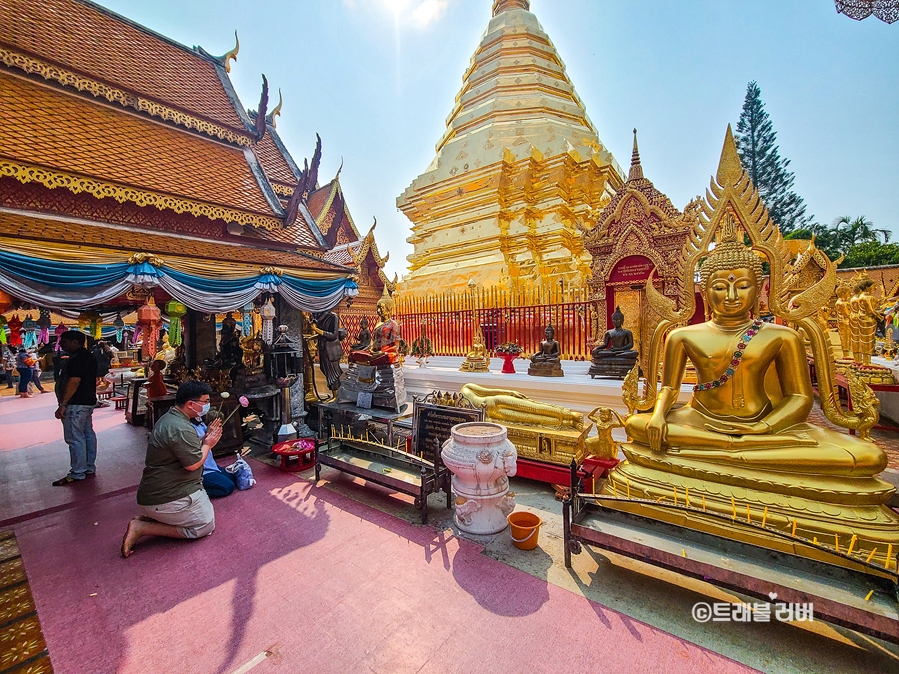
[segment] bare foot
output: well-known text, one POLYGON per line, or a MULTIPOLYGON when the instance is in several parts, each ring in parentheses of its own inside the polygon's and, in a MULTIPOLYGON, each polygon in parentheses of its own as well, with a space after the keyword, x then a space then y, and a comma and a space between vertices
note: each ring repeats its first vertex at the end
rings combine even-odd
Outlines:
POLYGON ((142 518, 134 517, 129 523, 122 541, 121 554, 123 558, 127 558, 133 554, 133 546, 141 536, 139 532, 139 527, 138 525, 142 518))

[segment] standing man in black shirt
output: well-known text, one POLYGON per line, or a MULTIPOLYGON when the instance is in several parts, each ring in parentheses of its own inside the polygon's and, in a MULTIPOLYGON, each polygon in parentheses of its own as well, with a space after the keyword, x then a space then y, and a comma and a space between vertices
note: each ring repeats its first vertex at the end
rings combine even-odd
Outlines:
POLYGON ((65 486, 84 479, 96 473, 97 438, 92 425, 92 413, 97 402, 96 390, 97 362, 85 347, 86 339, 83 332, 69 330, 58 337, 61 348, 69 356, 64 365, 60 379, 55 387, 59 405, 54 416, 62 421, 64 436, 70 450, 70 470, 67 475, 53 482, 53 486, 65 486))

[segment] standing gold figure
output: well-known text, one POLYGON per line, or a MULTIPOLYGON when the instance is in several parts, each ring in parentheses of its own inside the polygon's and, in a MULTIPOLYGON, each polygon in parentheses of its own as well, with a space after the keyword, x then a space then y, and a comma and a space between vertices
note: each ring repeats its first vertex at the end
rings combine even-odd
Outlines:
POLYGON ((857 285, 857 311, 858 351, 854 351, 856 362, 865 365, 871 365, 871 356, 874 351, 875 341, 875 334, 878 321, 884 318, 883 314, 879 311, 879 306, 870 289, 874 286, 874 281, 866 278, 857 285))
POLYGON ((597 436, 588 438, 586 442, 586 448, 589 455, 602 459, 615 459, 618 454, 618 444, 612 436, 612 429, 624 426, 625 422, 616 410, 606 407, 596 407, 587 417, 596 424, 597 436))
POLYGON ((859 303, 860 291, 857 284, 853 289, 849 302, 850 312, 849 312, 850 346, 853 358, 857 363, 860 357, 859 336, 859 303))
POLYGON ((849 302, 852 292, 851 288, 845 283, 840 283, 836 290, 838 298, 834 305, 843 358, 853 358, 851 338, 850 317, 851 311, 849 302))

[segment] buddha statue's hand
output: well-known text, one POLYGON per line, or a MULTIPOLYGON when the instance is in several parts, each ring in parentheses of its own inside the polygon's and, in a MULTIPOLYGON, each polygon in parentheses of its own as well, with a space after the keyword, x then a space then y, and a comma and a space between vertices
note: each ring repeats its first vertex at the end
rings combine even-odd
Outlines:
POLYGON ((652 450, 657 452, 662 451, 662 445, 667 439, 667 429, 668 425, 664 415, 654 412, 646 426, 646 431, 647 439, 652 450))
POLYGON ((770 427, 765 422, 761 421, 748 423, 717 421, 717 422, 705 424, 706 430, 731 435, 742 435, 765 434, 771 431, 770 427))

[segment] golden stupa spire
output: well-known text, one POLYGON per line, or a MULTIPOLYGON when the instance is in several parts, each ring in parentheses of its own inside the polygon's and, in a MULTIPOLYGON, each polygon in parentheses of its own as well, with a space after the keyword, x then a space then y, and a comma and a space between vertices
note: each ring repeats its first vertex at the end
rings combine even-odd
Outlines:
POLYGON ((633 129, 634 139, 631 164, 628 177, 628 181, 639 179, 643 179, 644 177, 640 160, 637 141, 637 130, 633 129))
POLYGON ((493 7, 493 16, 496 16, 503 12, 518 9, 529 11, 530 7, 530 3, 529 0, 494 0, 493 7))

